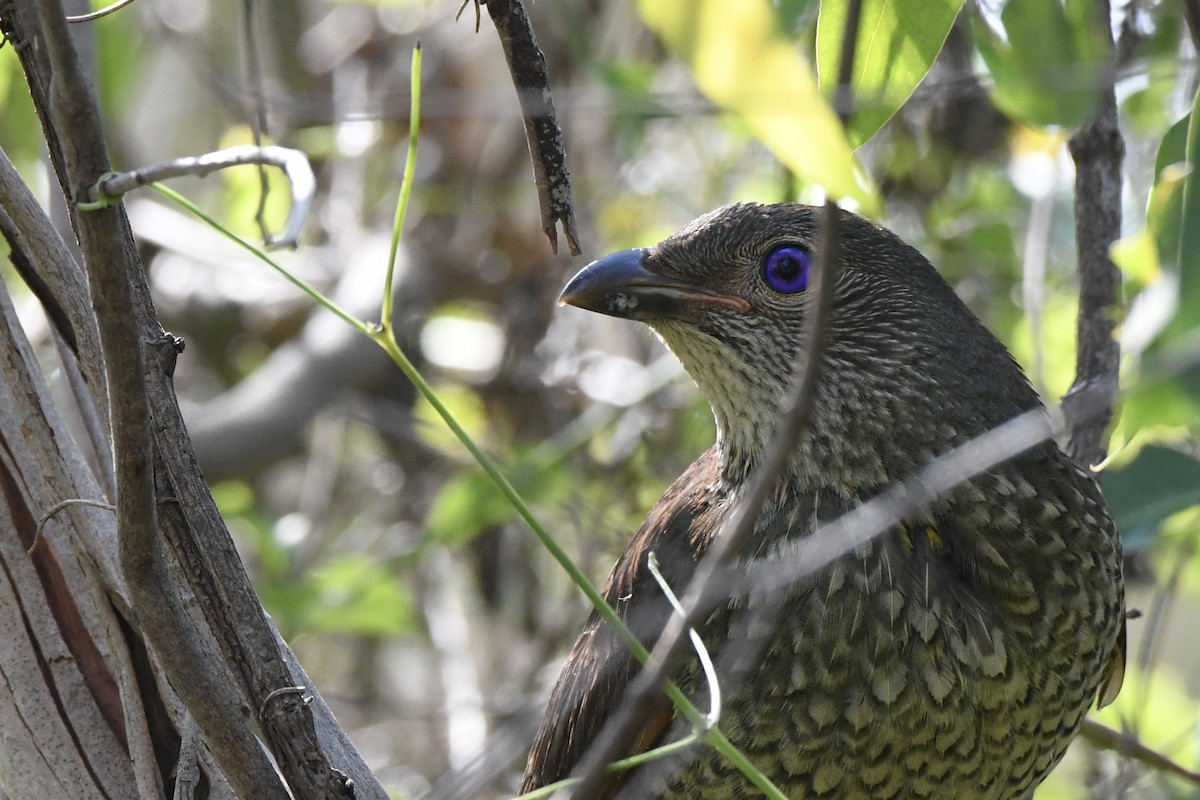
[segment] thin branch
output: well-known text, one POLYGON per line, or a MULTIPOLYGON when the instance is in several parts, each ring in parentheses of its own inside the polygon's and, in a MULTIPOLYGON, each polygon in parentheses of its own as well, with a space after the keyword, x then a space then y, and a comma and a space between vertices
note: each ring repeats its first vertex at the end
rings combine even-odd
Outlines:
MULTIPOLYGON (((1078 463, 1085 466, 1101 463, 1107 454, 1107 432, 1119 386, 1119 346, 1114 334, 1120 302, 1121 274, 1110 258, 1110 246, 1120 237, 1123 142, 1118 126, 1111 71, 1105 78, 1098 111, 1090 123, 1070 137, 1069 148, 1076 165, 1075 197, 1076 238, 1079 263, 1080 302, 1077 326, 1077 354, 1075 382, 1063 399, 1063 412, 1066 419, 1068 454, 1078 463)), ((1102 0, 1094 10, 1111 48, 1110 3, 1102 0)))
POLYGON ((561 222, 570 253, 577 256, 580 252, 572 196, 570 174, 567 168, 562 131, 558 123, 544 56, 536 41, 530 21, 522 0, 489 0, 486 5, 501 40, 522 111, 539 200, 542 226, 554 252, 558 252, 557 224, 561 222))
POLYGON ((379 326, 383 333, 394 338, 393 323, 393 310, 396 291, 395 280, 395 267, 415 177, 417 151, 419 138, 421 107, 422 48, 419 40, 414 47, 411 60, 409 138, 403 174, 393 224, 389 249, 379 326))
POLYGON ((479 33, 481 22, 481 12, 480 8, 481 0, 463 0, 455 16, 455 22, 458 22, 469 3, 473 6, 475 14, 475 34, 479 33))
MULTIPOLYGON (((253 109, 251 129, 254 146, 261 148, 264 135, 267 131, 266 107, 261 64, 256 43, 254 20, 254 0, 243 0, 241 6, 242 35, 246 56, 246 67, 253 97, 253 109)), ((269 191, 268 179, 263 163, 258 163, 257 168, 260 192, 254 219, 259 226, 260 234, 265 242, 270 242, 271 238, 265 219, 266 204, 269 191)))
POLYGON ((1194 785, 1200 786, 1200 773, 1183 767, 1165 755, 1154 750, 1141 743, 1136 736, 1120 732, 1086 717, 1080 729, 1080 736, 1099 749, 1108 750, 1143 764, 1156 770, 1180 777, 1194 785))
POLYGON ((251 145, 242 145, 194 157, 185 157, 144 167, 133 171, 104 173, 92 186, 87 188, 78 207, 83 210, 93 210, 107 206, 132 190, 171 178, 189 175, 203 178, 214 171, 249 164, 269 165, 281 169, 288 178, 291 189, 291 208, 281 236, 267 239, 270 246, 295 247, 311 207, 316 185, 314 174, 306 154, 297 150, 276 146, 259 147, 251 145))
MULTIPOLYGON (((806 301, 804 328, 806 350, 797 365, 793 391, 761 464, 757 467, 735 509, 698 566, 682 602, 687 614, 670 617, 651 654, 651 661, 630 686, 622 703, 603 727, 578 769, 582 780, 571 796, 577 800, 592 797, 604 783, 605 765, 612 761, 635 735, 654 706, 651 702, 663 683, 674 672, 683 653, 688 629, 699 624, 726 594, 724 583, 713 578, 734 563, 752 536, 759 513, 810 422, 828 332, 838 253, 838 206, 829 199, 822 214, 820 251, 813 265, 806 301)), ((839 67, 837 105, 844 126, 852 106, 849 93, 861 11, 861 0, 849 0, 839 67)))
MULTIPOLYGON (((674 755, 694 746, 703 741, 695 734, 691 734, 681 739, 652 749, 631 757, 619 760, 607 765, 608 773, 619 773, 674 755)), ((566 778, 518 796, 512 800, 543 800, 554 795, 561 790, 568 789, 579 784, 580 778, 566 778)))
POLYGON ((32 542, 26 551, 31 554, 35 551, 42 539, 42 534, 47 523, 60 511, 73 506, 85 506, 103 509, 112 512, 116 512, 116 506, 106 502, 84 498, 71 498, 57 503, 44 513, 38 521, 32 542))

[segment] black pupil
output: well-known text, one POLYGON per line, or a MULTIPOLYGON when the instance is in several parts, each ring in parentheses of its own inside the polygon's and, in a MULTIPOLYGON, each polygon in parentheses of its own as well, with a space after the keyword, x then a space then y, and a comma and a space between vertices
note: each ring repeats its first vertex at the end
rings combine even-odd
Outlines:
POLYGON ((800 260, 795 256, 791 254, 786 254, 776 258, 774 266, 774 271, 776 278, 789 285, 800 274, 802 267, 800 260))

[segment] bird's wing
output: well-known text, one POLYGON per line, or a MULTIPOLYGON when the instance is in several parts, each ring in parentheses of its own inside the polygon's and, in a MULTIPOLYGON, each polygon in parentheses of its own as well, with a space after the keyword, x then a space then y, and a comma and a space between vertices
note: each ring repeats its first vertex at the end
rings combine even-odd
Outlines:
POLYGON ((1114 701, 1120 691, 1124 681, 1126 662, 1126 620, 1122 618, 1117 639, 1103 672, 1097 699, 1097 709, 1102 709, 1114 701))
MULTIPOLYGON (((717 464, 715 450, 707 451, 673 484, 653 510, 615 566, 602 594, 644 644, 651 647, 669 618, 670 604, 646 568, 647 555, 654 552, 667 583, 678 593, 683 593, 724 512, 714 500, 717 464)), ((568 657, 550 697, 549 704, 529 756, 520 791, 524 793, 569 776, 611 713, 621 704, 625 691, 640 665, 608 624, 593 611, 568 657)), ((661 738, 672 718, 672 710, 664 697, 660 706, 654 710, 627 755, 647 750, 661 738)), ((613 793, 621 785, 614 778, 613 793)))

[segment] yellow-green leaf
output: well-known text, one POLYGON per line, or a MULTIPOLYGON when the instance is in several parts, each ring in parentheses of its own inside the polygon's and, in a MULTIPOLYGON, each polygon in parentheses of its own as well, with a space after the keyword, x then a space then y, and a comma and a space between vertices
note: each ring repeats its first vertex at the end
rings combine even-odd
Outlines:
MULTIPOLYGON (((857 147, 874 135, 910 96, 933 64, 963 4, 963 0, 864 0, 851 79, 855 111, 848 130, 851 146, 857 147)), ((836 90, 848 2, 844 0, 821 0, 817 31, 817 61, 820 90, 825 97, 833 99, 836 90)))
POLYGON ((864 214, 879 215, 880 204, 875 190, 856 163, 845 132, 829 104, 821 97, 811 67, 803 61, 794 45, 779 34, 769 0, 639 0, 639 10, 646 23, 670 49, 690 65, 698 88, 718 106, 739 116, 754 136, 773 152, 778 159, 800 177, 823 186, 832 197, 854 199, 864 214))

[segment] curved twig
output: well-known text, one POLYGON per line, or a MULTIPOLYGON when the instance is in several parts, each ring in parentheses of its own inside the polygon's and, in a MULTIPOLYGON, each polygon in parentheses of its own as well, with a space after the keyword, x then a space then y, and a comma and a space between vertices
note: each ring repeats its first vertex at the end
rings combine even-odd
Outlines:
POLYGON ((37 524, 32 542, 27 549, 28 553, 33 554, 42 539, 42 534, 45 526, 54 515, 66 508, 79 505, 104 509, 112 512, 116 512, 116 506, 106 502, 84 498, 71 498, 55 504, 42 515, 37 524))
POLYGON ((117 0, 117 1, 99 10, 85 14, 70 16, 65 17, 68 23, 81 23, 95 20, 116 12, 127 6, 132 4, 135 0, 117 0))
POLYGON ((108 206, 132 190, 167 179, 187 175, 204 177, 214 171, 240 165, 255 164, 274 166, 282 170, 288 178, 291 189, 291 208, 282 234, 268 241, 268 246, 295 247, 311 207, 316 185, 314 174, 306 154, 298 150, 277 146, 258 147, 251 145, 242 145, 193 157, 185 157, 144 167, 131 171, 106 173, 87 189, 77 206, 82 210, 94 210, 108 206))

